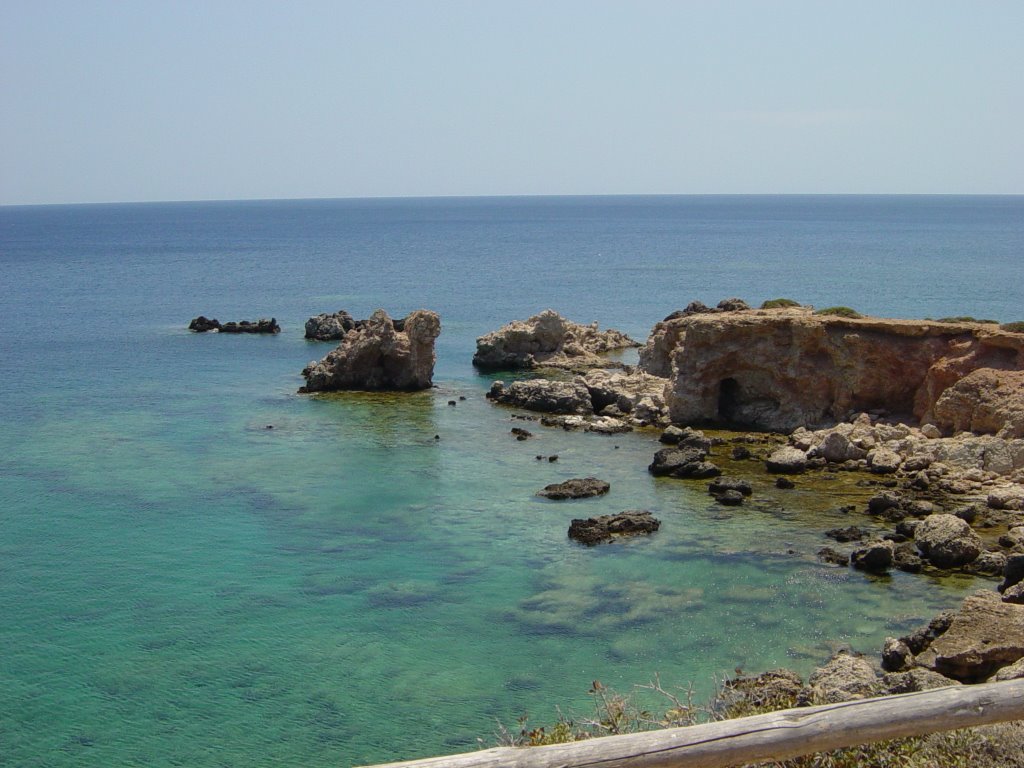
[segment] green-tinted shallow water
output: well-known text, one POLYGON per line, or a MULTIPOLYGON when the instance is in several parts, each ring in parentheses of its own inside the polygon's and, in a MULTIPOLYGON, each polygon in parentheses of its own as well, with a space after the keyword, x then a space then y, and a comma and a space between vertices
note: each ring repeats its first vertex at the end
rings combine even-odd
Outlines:
POLYGON ((603 437, 529 425, 536 437, 521 443, 510 435, 511 412, 486 403, 480 386, 442 386, 439 390, 414 395, 268 396, 246 404, 228 401, 202 421, 134 412, 36 421, 19 436, 20 460, 31 454, 35 477, 4 478, 4 507, 15 512, 4 531, 2 598, 8 618, 3 628, 6 713, 1 726, 7 764, 30 766, 88 764, 190 765, 271 764, 277 761, 338 765, 469 749, 524 712, 538 722, 554 718, 556 706, 584 711, 591 680, 626 689, 658 672, 666 683, 692 682, 706 695, 716 674, 786 665, 805 671, 841 642, 873 653, 886 635, 904 630, 955 601, 967 584, 897 574, 882 580, 814 563, 825 526, 850 522, 848 515, 829 510, 865 492, 837 484, 830 500, 810 491, 776 492, 755 462, 748 465, 759 484, 753 502, 734 510, 715 505, 699 483, 652 479, 644 469, 657 445, 655 433, 603 437), (577 546, 565 537, 570 518, 625 510, 649 507, 664 521, 658 535, 592 548, 577 546), (613 483, 607 497, 552 503, 533 496, 547 482, 593 474, 613 483), (38 488, 79 500, 63 509, 38 488), (559 454, 557 463, 536 460, 536 454, 559 454))

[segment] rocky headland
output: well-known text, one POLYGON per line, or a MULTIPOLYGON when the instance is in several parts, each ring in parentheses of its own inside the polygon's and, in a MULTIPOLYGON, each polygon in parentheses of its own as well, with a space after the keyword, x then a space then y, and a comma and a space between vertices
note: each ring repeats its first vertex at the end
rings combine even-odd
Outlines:
POLYGON ((401 321, 393 321, 384 310, 378 309, 367 320, 355 323, 343 336, 340 344, 320 361, 312 361, 302 372, 307 384, 299 392, 350 390, 380 390, 411 391, 431 388, 435 359, 435 341, 442 329, 437 313, 427 310, 414 311, 401 321))
POLYGON ((572 322, 551 310, 546 310, 524 321, 514 321, 499 329, 477 339, 473 365, 482 370, 494 371, 513 370, 530 370, 543 367, 576 370, 610 366, 608 359, 602 356, 609 352, 641 345, 619 331, 609 329, 601 332, 596 323, 586 325, 572 322))

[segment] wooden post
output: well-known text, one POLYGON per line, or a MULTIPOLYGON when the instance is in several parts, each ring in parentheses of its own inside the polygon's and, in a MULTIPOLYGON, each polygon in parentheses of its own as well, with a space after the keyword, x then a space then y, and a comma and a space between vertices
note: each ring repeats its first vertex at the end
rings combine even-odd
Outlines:
POLYGON ((528 748, 497 748, 470 753, 381 765, 374 768, 717 768, 764 760, 779 760, 812 753, 879 741, 1020 719, 1024 721, 1024 679, 955 687, 781 711, 749 717, 684 727, 591 739, 574 743, 528 748))

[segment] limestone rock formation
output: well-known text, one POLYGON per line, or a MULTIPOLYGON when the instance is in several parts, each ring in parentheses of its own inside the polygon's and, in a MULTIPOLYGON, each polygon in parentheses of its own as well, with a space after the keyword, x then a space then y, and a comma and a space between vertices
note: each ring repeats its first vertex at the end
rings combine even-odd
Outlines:
POLYGON ((999 669, 1014 663, 1024 656, 1024 606, 1002 602, 997 593, 985 591, 967 597, 954 615, 949 628, 935 639, 916 658, 917 664, 964 682, 978 682, 986 679, 999 669))
POLYGON ((622 537, 653 533, 660 528, 660 521, 653 516, 651 512, 644 510, 628 510, 615 515, 607 515, 585 519, 573 519, 568 530, 568 536, 584 544, 591 545, 622 537))
POLYGON ((346 334, 339 346, 319 361, 312 362, 301 372, 307 381, 301 392, 344 390, 385 390, 408 391, 424 389, 431 387, 435 358, 434 343, 441 330, 439 315, 429 310, 418 310, 411 313, 398 328, 384 310, 379 309, 359 328, 354 328, 346 334))
MULTIPOLYGON (((941 426, 952 423, 937 417, 937 413, 952 414, 952 392, 945 407, 936 410, 937 403, 946 390, 976 370, 1024 371, 1024 335, 1001 331, 991 325, 816 315, 807 307, 679 314, 657 324, 640 355, 640 367, 649 373, 671 379, 665 396, 673 424, 715 422, 788 432, 800 426, 839 422, 852 413, 880 408, 941 426)), ((975 429, 1003 430, 1002 413, 1014 429, 1016 411, 1009 403, 1019 402, 1018 379, 997 373, 999 397, 980 396, 971 423, 975 429)))
MULTIPOLYGON (((342 310, 334 313, 323 313, 309 318, 305 324, 305 338, 321 341, 340 341, 350 331, 357 327, 357 323, 348 312, 342 310)), ((401 326, 404 321, 396 320, 394 324, 397 330, 402 330, 401 326)))
POLYGON ((814 671, 808 682, 815 699, 824 703, 833 703, 871 697, 880 694, 880 682, 874 668, 863 656, 846 651, 838 651, 825 666, 814 671))
POLYGON ((543 379, 530 380, 516 381, 507 387, 502 381, 495 381, 486 395, 487 398, 499 403, 544 413, 588 415, 594 413, 589 392, 586 386, 579 380, 568 382, 543 379))
POLYGON ((473 365, 483 370, 533 369, 541 366, 575 369, 607 367, 610 363, 599 355, 607 352, 640 345, 621 332, 610 330, 600 331, 596 323, 585 325, 571 322, 552 310, 546 310, 524 321, 514 321, 499 329, 477 339, 477 348, 473 358, 473 365))

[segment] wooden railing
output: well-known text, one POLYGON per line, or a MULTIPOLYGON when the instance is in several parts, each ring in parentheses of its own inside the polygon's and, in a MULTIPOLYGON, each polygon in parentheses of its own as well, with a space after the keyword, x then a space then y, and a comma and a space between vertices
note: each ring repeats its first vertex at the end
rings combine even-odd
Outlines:
POLYGON ((642 768, 719 768, 763 760, 778 760, 865 743, 1014 720, 1024 720, 1024 679, 949 688, 773 712, 766 714, 685 727, 598 738, 565 744, 527 748, 502 747, 457 755, 386 764, 375 768, 642 768))

